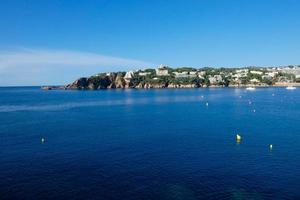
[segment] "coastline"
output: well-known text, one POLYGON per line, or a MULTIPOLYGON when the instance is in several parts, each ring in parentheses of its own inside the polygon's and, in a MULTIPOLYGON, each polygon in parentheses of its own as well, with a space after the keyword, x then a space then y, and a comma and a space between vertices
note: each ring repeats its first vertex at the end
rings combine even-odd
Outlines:
POLYGON ((53 90, 62 89, 66 90, 73 89, 95 90, 108 89, 156 89, 165 88, 169 89, 176 88, 220 88, 227 87, 234 88, 257 87, 283 87, 300 86, 300 67, 288 67, 266 68, 251 67, 243 68, 203 68, 199 69, 186 67, 176 68, 160 65, 158 68, 154 69, 149 68, 144 70, 131 71, 125 72, 114 72, 100 73, 87 77, 82 77, 69 84, 62 86, 42 86, 42 89, 47 90, 53 90))
POLYGON ((219 88, 223 88, 240 89, 244 89, 248 87, 261 88, 284 88, 289 86, 300 87, 300 83, 291 83, 287 84, 283 84, 265 85, 251 85, 253 84, 245 85, 238 85, 240 86, 234 85, 224 86, 214 85, 210 86, 190 87, 185 86, 177 87, 153 87, 143 88, 137 87, 117 88, 103 88, 99 89, 85 88, 67 88, 67 87, 63 85, 59 86, 41 86, 39 87, 43 90, 110 90, 121 89, 119 90, 134 89, 144 90, 155 89, 200 89, 219 88))

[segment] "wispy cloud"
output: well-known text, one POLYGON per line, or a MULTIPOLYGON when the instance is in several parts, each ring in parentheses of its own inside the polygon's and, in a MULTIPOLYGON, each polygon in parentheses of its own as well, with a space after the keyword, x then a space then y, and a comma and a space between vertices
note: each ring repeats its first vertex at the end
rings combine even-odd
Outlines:
POLYGON ((11 85, 32 85, 55 84, 65 84, 81 76, 87 76, 98 72, 124 70, 142 68, 154 65, 150 63, 138 60, 117 57, 107 56, 99 54, 76 51, 57 50, 37 49, 21 49, 23 50, 5 51, 0 52, 0 86, 11 85))

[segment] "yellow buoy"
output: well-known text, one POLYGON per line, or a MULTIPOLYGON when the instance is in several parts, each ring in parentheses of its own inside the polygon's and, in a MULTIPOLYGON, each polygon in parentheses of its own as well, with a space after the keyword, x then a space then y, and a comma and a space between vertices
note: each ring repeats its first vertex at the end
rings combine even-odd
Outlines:
POLYGON ((241 137, 238 133, 236 136, 236 140, 240 141, 241 139, 241 137))

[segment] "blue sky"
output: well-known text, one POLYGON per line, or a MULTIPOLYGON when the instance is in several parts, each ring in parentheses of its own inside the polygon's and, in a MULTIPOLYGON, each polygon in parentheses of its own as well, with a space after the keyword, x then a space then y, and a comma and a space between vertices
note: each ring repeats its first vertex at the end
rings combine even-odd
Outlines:
POLYGON ((54 0, 45 1, 37 0, 2 0, 0 8, 0 85, 22 85, 63 84, 69 82, 78 77, 90 75, 97 72, 143 68, 163 63, 172 66, 192 66, 196 67, 209 66, 223 67, 257 65, 265 66, 274 65, 300 64, 300 1, 296 0, 161 0, 144 1, 140 0, 54 0))

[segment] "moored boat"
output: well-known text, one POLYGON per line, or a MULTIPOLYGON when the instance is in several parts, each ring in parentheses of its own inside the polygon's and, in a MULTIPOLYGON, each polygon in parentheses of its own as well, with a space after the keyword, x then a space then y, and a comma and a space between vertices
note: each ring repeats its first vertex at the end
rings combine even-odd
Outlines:
POLYGON ((247 87, 246 90, 255 90, 257 88, 253 87, 247 87))
POLYGON ((293 90, 297 88, 293 86, 289 86, 285 88, 288 90, 293 90))

